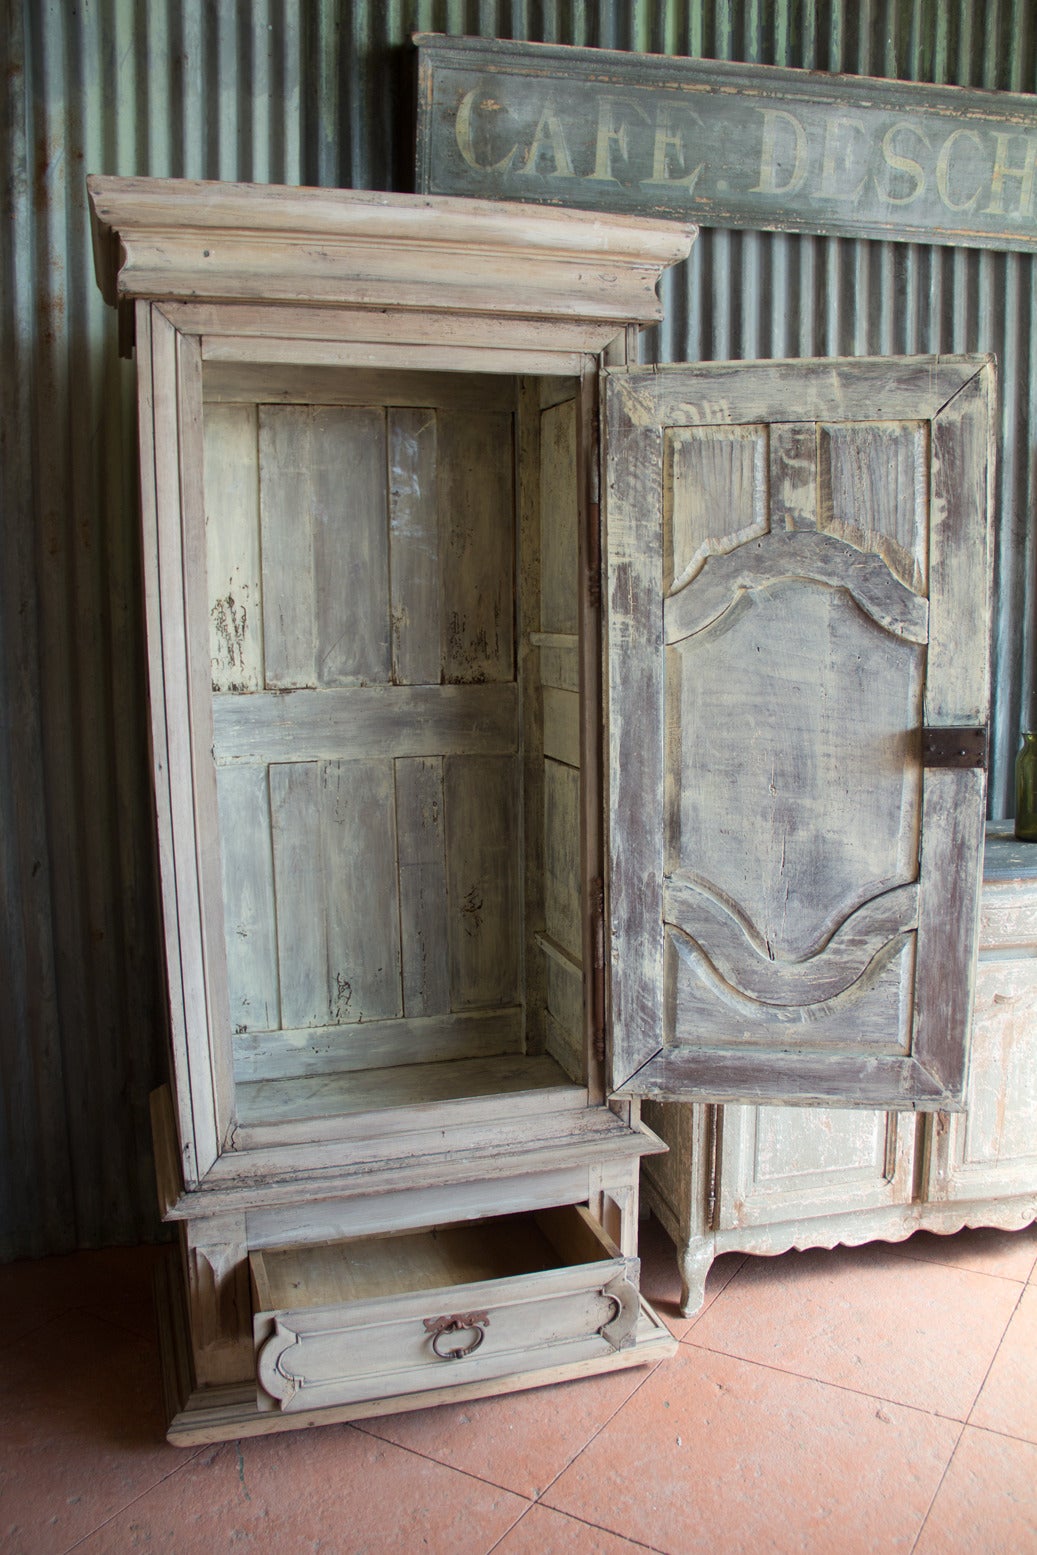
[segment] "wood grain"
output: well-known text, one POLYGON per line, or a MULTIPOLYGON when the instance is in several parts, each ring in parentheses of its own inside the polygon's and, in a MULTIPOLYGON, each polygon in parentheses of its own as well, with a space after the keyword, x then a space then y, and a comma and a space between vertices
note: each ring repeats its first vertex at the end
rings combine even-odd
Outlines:
POLYGON ((219 813, 230 1020, 233 1031, 271 1031, 281 1024, 277 940, 277 920, 269 790, 267 768, 259 766, 222 767, 218 773, 219 813))
POLYGON ((259 691, 264 685, 262 578, 260 555, 258 440, 257 412, 254 406, 207 406, 204 417, 207 568, 213 691, 259 691))
POLYGON ((516 845, 519 794, 517 764, 512 758, 482 757, 448 757, 444 762, 444 799, 448 846, 447 869, 449 913, 448 926, 451 1003, 455 1010, 511 1004, 518 999, 522 941, 520 929, 521 893, 516 845))
POLYGON ((213 697, 216 763, 358 757, 509 753, 517 749, 518 698, 514 685, 495 686, 366 687, 213 697))
POLYGON ((447 921, 446 849, 442 757, 395 760, 403 993, 404 1011, 407 1016, 438 1015, 450 1010, 450 994, 447 921))
POLYGON ((437 433, 439 513, 443 587, 441 601, 444 652, 443 679, 449 684, 511 681, 515 674, 514 619, 514 580, 515 528, 513 430, 511 417, 494 413, 462 415, 448 410, 439 416, 437 433))
POLYGON ((295 762, 272 765, 269 773, 271 829, 277 904, 277 931, 280 978, 281 1025, 291 1027, 325 1025, 329 1016, 326 906, 320 816, 321 810, 319 768, 316 762, 295 762))
POLYGON ((326 762, 320 765, 321 848, 326 908, 328 995, 331 1023, 357 1023, 402 1016, 401 936, 394 773, 391 759, 326 762))
POLYGON ((393 408, 389 413, 388 449, 389 469, 389 511, 391 560, 392 679, 395 684, 439 685, 443 666, 442 620, 439 602, 441 593, 440 540, 436 478, 436 412, 430 408, 393 408))

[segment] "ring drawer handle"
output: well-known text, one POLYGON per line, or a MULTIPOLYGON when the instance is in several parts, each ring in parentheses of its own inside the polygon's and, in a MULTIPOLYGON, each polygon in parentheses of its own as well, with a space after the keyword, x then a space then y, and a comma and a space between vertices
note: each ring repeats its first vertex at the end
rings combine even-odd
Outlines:
POLYGON ((462 1313, 424 1319, 424 1326, 431 1339, 433 1352, 442 1360, 456 1360, 471 1354, 479 1347, 484 1337, 484 1330, 489 1324, 488 1312, 462 1313), (467 1344, 448 1349, 440 1348, 444 1334, 461 1333, 472 1331, 472 1338, 467 1344))

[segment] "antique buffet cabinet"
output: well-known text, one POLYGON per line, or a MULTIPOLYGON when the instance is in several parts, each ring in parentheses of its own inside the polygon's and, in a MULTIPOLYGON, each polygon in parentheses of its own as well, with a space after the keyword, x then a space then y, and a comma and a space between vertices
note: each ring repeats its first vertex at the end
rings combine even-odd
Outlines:
POLYGON ((136 354, 152 750, 172 1042, 171 1085, 155 1095, 154 1125, 163 1213, 181 1229, 181 1260, 165 1291, 171 1439, 184 1443, 420 1407, 638 1363, 670 1352, 671 1338, 637 1291, 638 1164, 664 1147, 640 1119, 642 1098, 759 1108, 775 1102, 927 1112, 960 1106, 966 1070, 983 836, 991 368, 982 358, 632 367, 633 335, 659 314, 658 275, 690 250, 693 227, 444 198, 99 177, 90 181, 98 280, 136 354))

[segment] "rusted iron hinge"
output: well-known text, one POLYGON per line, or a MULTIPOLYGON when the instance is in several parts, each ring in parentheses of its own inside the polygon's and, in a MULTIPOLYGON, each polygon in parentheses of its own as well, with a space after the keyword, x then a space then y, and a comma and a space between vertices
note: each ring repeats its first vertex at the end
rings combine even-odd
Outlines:
POLYGON ((596 1001, 594 1043, 595 1057, 600 1063, 604 1063, 606 1054, 604 981, 605 969, 605 916, 604 881, 602 877, 595 877, 590 883, 590 908, 592 928, 592 966, 596 1001))
POLYGON ((924 767, 963 768, 974 768, 987 769, 987 730, 985 726, 965 726, 961 727, 927 727, 922 730, 922 763, 924 767))

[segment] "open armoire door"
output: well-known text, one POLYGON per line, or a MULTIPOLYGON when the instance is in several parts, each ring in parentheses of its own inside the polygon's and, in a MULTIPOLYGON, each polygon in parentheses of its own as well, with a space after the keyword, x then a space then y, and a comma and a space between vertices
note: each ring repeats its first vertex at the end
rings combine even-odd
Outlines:
POLYGON ((991 364, 980 358, 745 363, 612 372, 607 382, 607 588, 612 1081, 618 1093, 676 1100, 821 1103, 932 1111, 960 1106, 970 1014, 985 794, 991 364))

